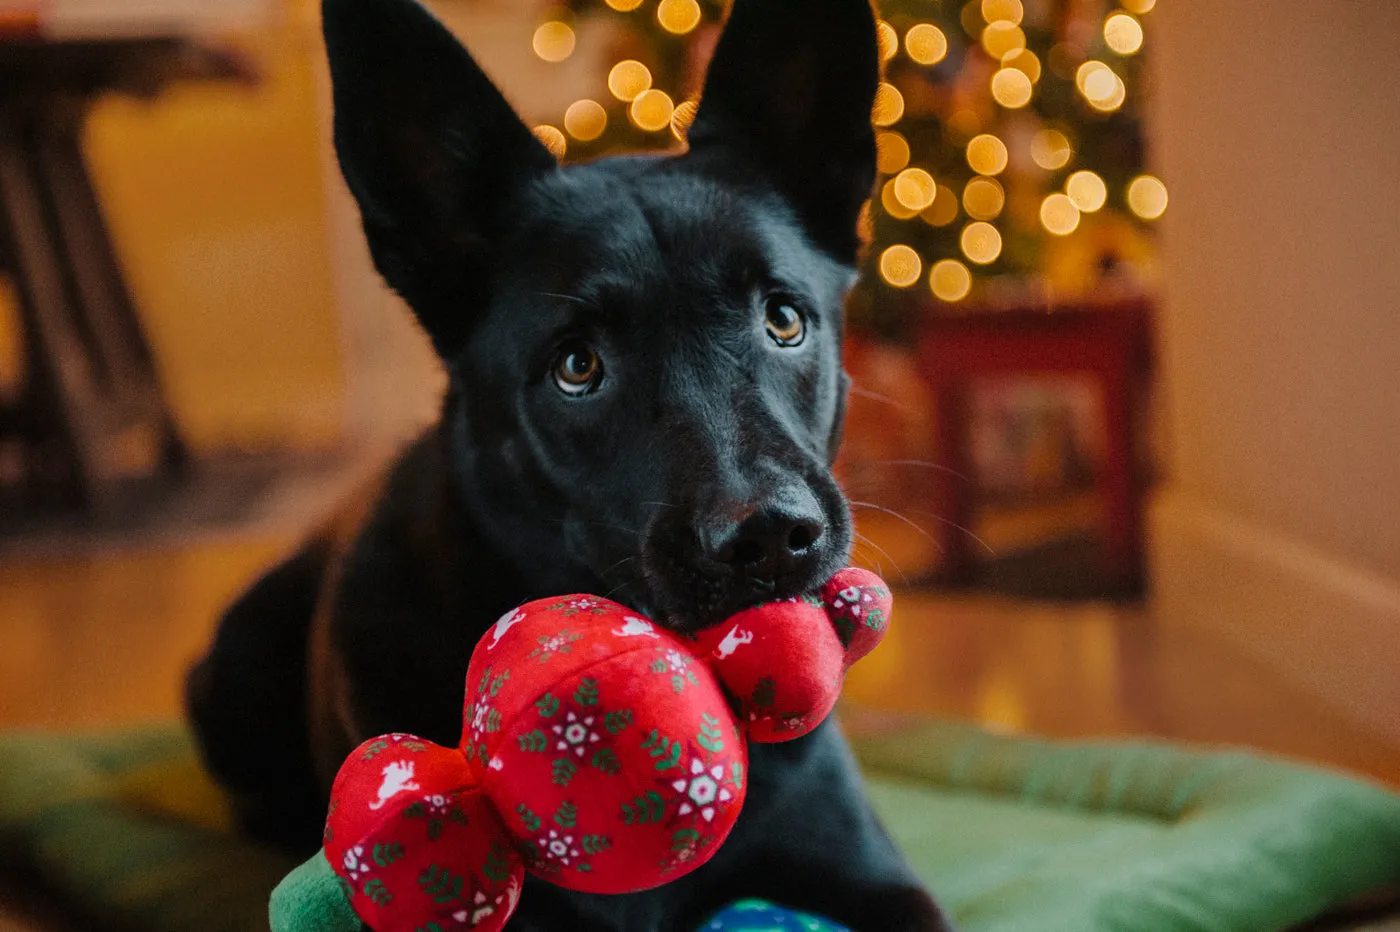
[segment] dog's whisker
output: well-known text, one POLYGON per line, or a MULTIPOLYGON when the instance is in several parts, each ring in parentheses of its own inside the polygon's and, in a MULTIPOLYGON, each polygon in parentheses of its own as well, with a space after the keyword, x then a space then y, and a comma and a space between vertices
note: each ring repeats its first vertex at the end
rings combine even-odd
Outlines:
POLYGON ((850 394, 879 402, 901 411, 909 411, 908 406, 888 396, 852 384, 849 390, 850 394))
MULTIPOLYGON (((893 557, 882 547, 866 536, 857 532, 853 532, 860 541, 880 552, 891 564, 900 575, 903 582, 908 585, 909 579, 907 574, 893 557)), ((883 575, 882 571, 877 569, 877 573, 883 575)))
POLYGON ((850 500, 849 504, 853 507, 859 507, 884 513, 901 521, 922 535, 936 546, 940 545, 934 536, 921 526, 902 514, 886 507, 871 503, 850 500))
POLYGON ((925 511, 916 511, 913 513, 938 521, 964 533, 986 550, 989 555, 995 556, 998 552, 983 539, 967 528, 953 521, 925 511))
POLYGON ((534 294, 539 297, 545 297, 557 299, 581 305, 586 305, 590 302, 578 297, 560 293, 548 292, 535 292, 534 294))
POLYGON ((877 461, 871 465, 904 466, 923 468, 943 472, 956 477, 966 482, 972 481, 969 476, 949 467, 935 462, 909 459, 877 461))

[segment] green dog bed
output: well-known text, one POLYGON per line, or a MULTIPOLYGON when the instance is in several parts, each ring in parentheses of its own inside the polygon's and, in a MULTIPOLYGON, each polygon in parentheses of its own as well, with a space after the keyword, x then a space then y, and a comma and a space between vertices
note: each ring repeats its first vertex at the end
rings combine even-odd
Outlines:
MULTIPOLYGON (((1246 754, 1194 752, 1144 743, 1056 743, 995 736, 967 726, 937 724, 896 730, 856 741, 876 806, 922 876, 966 932, 1096 932, 1102 930, 1265 932, 1304 924, 1338 905, 1400 885, 1400 798, 1360 781, 1246 754)), ((95 738, 25 735, 0 737, 0 868, 79 918, 84 927, 179 932, 247 932, 266 929, 269 892, 296 864, 233 838, 222 799, 198 769, 186 733, 173 727, 95 738)))

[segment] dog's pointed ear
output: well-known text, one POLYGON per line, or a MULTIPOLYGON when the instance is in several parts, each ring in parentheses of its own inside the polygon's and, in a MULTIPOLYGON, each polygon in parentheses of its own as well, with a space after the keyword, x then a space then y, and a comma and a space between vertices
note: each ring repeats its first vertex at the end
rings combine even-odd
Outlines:
POLYGON ((382 276, 412 307, 440 354, 448 358, 461 347, 471 323, 472 308, 484 301, 484 274, 492 239, 510 194, 558 165, 456 38, 416 0, 323 0, 323 26, 333 86, 335 147, 344 177, 359 206, 371 254, 382 276))
POLYGON ((871 117, 879 76, 879 57, 875 18, 869 0, 736 0, 712 61, 696 119, 689 134, 692 153, 703 162, 727 156, 747 163, 788 198, 819 245, 844 261, 853 262, 860 248, 855 226, 861 205, 869 196, 875 180, 875 145, 871 117))

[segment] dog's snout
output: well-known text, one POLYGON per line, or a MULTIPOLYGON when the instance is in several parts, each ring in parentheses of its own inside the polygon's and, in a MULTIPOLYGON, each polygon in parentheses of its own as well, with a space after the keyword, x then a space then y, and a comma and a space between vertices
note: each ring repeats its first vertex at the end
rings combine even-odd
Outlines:
POLYGON ((770 582, 783 577, 808 574, 811 564, 819 558, 819 544, 827 529, 817 501, 809 494, 786 496, 784 500, 761 503, 741 509, 738 516, 721 529, 708 535, 709 558, 716 563, 728 566, 742 576, 754 581, 770 582))

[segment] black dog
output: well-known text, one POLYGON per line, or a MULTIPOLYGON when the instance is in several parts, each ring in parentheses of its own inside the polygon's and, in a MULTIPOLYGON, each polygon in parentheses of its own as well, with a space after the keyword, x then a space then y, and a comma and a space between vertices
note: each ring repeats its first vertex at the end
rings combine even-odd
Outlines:
MULTIPOLYGON (((869 118, 879 73, 874 18, 867 0, 738 0, 718 48, 686 154, 668 158, 618 158, 561 170, 454 38, 414 0, 325 0, 324 23, 334 85, 336 146, 379 272, 410 304, 451 372, 441 425, 410 448, 370 494, 247 592, 225 616, 211 652, 189 678, 189 705, 207 763, 238 799, 245 826, 253 835, 310 853, 318 844, 330 777, 359 740, 405 730, 451 746, 460 735, 466 663, 476 642, 499 616, 526 600, 571 592, 605 593, 680 630, 697 630, 754 603, 808 591, 846 563, 852 534, 848 507, 830 472, 843 421, 846 380, 841 368, 842 307, 859 249, 855 219, 874 182, 874 142, 869 118)), ((655 892, 615 897, 579 895, 531 880, 512 930, 684 930, 733 899, 755 895, 824 914, 861 930, 937 930, 948 926, 872 816, 843 738, 831 724, 798 742, 753 748, 748 801, 734 834, 710 864, 655 892)))

